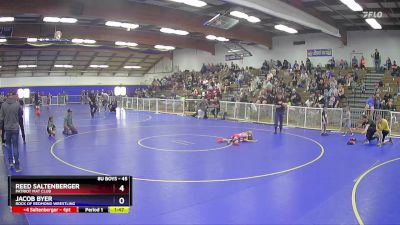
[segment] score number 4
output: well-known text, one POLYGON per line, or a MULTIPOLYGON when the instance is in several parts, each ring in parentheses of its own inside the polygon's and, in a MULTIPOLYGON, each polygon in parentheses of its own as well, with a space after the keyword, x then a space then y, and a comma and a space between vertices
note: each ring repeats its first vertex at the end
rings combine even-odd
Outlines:
POLYGON ((363 18, 367 19, 368 18, 382 18, 383 14, 381 11, 377 12, 369 11, 364 11, 363 14, 363 18))

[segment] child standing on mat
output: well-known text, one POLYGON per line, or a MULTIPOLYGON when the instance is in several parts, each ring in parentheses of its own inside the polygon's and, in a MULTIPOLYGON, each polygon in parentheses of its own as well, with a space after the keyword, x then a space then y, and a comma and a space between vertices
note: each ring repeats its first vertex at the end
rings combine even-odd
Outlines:
POLYGON ((324 136, 328 135, 327 130, 328 118, 326 109, 328 108, 324 107, 322 111, 321 120, 321 135, 324 136))
POLYGON ((285 110, 285 108, 287 105, 288 104, 284 102, 284 98, 282 93, 279 92, 276 97, 275 100, 275 109, 274 126, 275 130, 274 134, 277 134, 278 123, 279 121, 279 129, 280 133, 282 132, 283 122, 283 118, 285 110))
POLYGON ((68 109, 67 111, 67 115, 64 119, 64 129, 63 134, 67 135, 76 134, 78 133, 76 128, 73 123, 72 118, 72 113, 71 109, 68 109))
POLYGON ((47 131, 49 135, 49 137, 52 136, 54 137, 56 134, 56 126, 54 124, 53 118, 51 115, 48 120, 47 129, 47 131))
POLYGON ((351 120, 351 115, 350 108, 348 105, 345 109, 344 125, 344 129, 343 136, 346 136, 347 132, 348 133, 352 136, 353 136, 353 132, 351 126, 352 125, 351 120))

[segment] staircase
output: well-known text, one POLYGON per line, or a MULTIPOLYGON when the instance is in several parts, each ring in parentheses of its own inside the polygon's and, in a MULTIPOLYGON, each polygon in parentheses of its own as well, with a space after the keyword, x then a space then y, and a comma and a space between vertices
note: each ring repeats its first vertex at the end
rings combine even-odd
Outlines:
POLYGON ((349 93, 349 96, 347 96, 348 103, 351 108, 364 108, 366 104, 367 99, 372 95, 373 95, 375 90, 375 86, 379 81, 383 80, 384 74, 382 73, 367 73, 364 77, 364 81, 366 88, 365 93, 361 93, 361 87, 357 87, 352 93, 349 93))

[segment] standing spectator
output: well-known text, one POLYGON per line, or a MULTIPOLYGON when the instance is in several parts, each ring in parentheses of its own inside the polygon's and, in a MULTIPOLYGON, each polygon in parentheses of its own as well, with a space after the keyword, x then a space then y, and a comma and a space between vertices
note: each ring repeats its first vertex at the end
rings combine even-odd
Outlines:
POLYGON ((321 117, 321 125, 322 123, 321 130, 321 135, 324 136, 328 135, 327 131, 328 119, 327 112, 327 108, 325 107, 323 107, 321 117))
POLYGON ((390 71, 392 66, 391 60, 388 56, 388 59, 386 61, 386 70, 389 71, 390 71))
POLYGON ((360 69, 366 70, 364 69, 366 69, 365 65, 366 67, 366 61, 364 57, 362 55, 360 62, 360 69))
POLYGON ((10 169, 15 166, 16 172, 22 171, 19 160, 18 144, 19 136, 19 114, 21 109, 20 105, 17 100, 17 95, 15 91, 10 92, 6 101, 2 105, 0 112, 0 123, 3 127, 4 124, 4 130, 8 153, 9 165, 10 169))
POLYGON ((311 70, 312 66, 311 62, 309 58, 307 58, 306 61, 306 70, 309 75, 311 75, 311 70))
POLYGON ((377 73, 380 69, 380 54, 376 48, 375 51, 372 55, 373 60, 374 59, 375 70, 377 73))
POLYGON ((358 68, 358 60, 355 55, 352 60, 352 67, 354 68, 358 68))
POLYGON ((274 126, 275 130, 274 134, 277 134, 278 123, 279 121, 279 127, 280 133, 282 132, 283 124, 283 118, 285 110, 286 105, 287 105, 284 100, 284 97, 282 93, 278 93, 275 99, 275 111, 274 126))

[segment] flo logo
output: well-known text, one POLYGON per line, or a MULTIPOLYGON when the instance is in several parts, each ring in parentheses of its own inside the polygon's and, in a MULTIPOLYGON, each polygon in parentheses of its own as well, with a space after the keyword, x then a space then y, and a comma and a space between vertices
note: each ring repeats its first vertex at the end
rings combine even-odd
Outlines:
POLYGON ((364 11, 363 13, 363 17, 364 19, 373 18, 382 18, 383 14, 381 11, 376 12, 374 11, 364 11))

